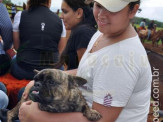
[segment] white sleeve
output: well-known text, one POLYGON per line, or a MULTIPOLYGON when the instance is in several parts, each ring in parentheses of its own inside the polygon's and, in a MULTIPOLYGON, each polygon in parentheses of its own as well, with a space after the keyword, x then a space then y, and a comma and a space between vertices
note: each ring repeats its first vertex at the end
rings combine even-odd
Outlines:
POLYGON ((62 25, 63 29, 62 32, 61 37, 66 37, 66 31, 65 26, 63 22, 63 20, 60 21, 62 21, 62 25))
POLYGON ((105 67, 105 62, 103 66, 98 66, 98 68, 96 72, 94 73, 94 77, 93 82, 94 80, 93 87, 93 101, 103 105, 106 106, 124 107, 127 103, 134 89, 135 85, 136 84, 139 72, 137 69, 138 68, 133 68, 128 61, 124 61, 122 65, 116 65, 116 64, 115 60, 111 59, 113 60, 109 60, 109 64, 106 66, 105 67))
POLYGON ((20 12, 17 12, 14 18, 13 27, 13 32, 19 32, 19 27, 21 15, 22 11, 18 11, 20 12))

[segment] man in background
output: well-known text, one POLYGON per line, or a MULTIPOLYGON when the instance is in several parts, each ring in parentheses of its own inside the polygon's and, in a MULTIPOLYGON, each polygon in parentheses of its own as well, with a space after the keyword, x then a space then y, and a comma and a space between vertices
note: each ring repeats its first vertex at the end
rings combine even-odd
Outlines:
MULTIPOLYGON (((10 66, 10 59, 6 52, 11 48, 13 42, 12 31, 12 25, 11 20, 9 16, 8 12, 5 6, 1 3, 0 4, 0 34, 1 38, 0 43, 0 75, 1 75, 5 74, 8 70, 10 66)), ((2 0, 1 1, 2 3, 2 0)))

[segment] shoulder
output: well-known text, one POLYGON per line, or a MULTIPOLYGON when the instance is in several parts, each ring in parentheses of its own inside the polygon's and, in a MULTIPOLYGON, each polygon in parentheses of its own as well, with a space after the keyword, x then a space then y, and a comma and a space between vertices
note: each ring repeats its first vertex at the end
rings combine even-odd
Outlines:
POLYGON ((93 33, 91 32, 95 33, 96 31, 96 29, 92 27, 91 26, 86 24, 84 24, 77 26, 74 30, 74 34, 78 34, 79 33, 83 35, 83 34, 88 33, 93 33))
POLYGON ((7 10, 5 6, 1 3, 0 4, 0 14, 4 14, 2 13, 7 12, 7 10))
POLYGON ((119 43, 120 47, 119 49, 121 49, 120 53, 121 52, 129 53, 130 51, 133 52, 140 54, 138 53, 142 52, 140 53, 144 52, 145 54, 145 50, 138 36, 138 35, 135 36, 124 40, 119 43))
POLYGON ((0 7, 5 7, 4 4, 0 3, 0 7))

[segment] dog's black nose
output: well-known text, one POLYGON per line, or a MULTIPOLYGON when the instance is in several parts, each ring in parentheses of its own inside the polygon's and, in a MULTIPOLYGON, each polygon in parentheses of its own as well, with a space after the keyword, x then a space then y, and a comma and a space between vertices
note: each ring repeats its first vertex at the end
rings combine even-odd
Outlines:
POLYGON ((39 88, 40 87, 43 85, 39 82, 35 82, 34 86, 39 88))

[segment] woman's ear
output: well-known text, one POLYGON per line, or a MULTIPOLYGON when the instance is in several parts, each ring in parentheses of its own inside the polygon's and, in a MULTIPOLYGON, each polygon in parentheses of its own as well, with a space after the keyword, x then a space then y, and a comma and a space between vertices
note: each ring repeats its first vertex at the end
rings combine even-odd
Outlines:
POLYGON ((83 9, 82 8, 78 8, 76 12, 76 18, 78 18, 79 19, 83 17, 83 9))
POLYGON ((130 19, 132 19, 136 16, 135 15, 137 12, 139 8, 139 4, 136 4, 133 9, 133 10, 130 11, 130 19))

